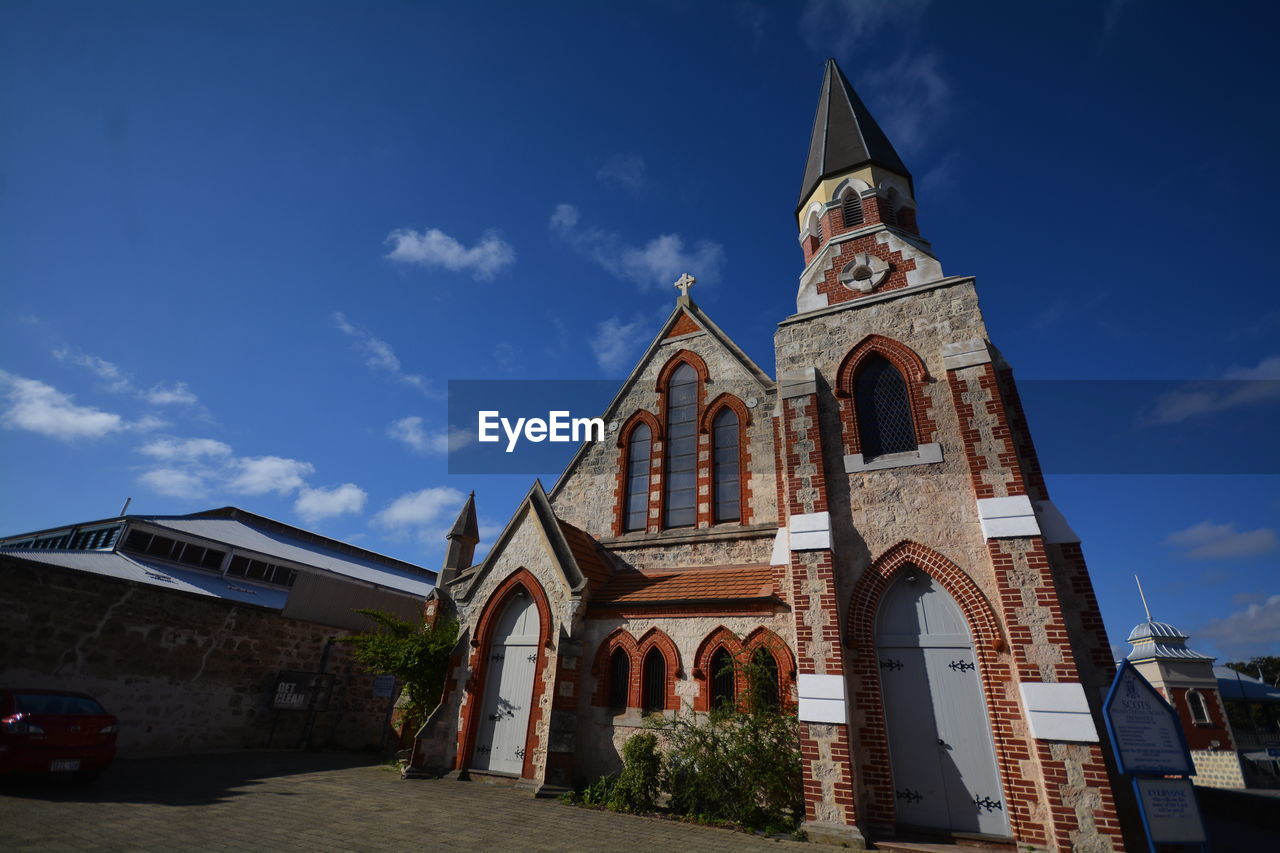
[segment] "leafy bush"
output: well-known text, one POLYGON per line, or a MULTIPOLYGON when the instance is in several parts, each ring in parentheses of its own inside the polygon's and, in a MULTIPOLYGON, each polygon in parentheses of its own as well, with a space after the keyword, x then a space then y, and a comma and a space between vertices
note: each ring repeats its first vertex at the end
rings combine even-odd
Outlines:
POLYGON ((654 810, 660 790, 662 759, 657 747, 658 739, 653 733, 638 733, 628 739, 623 748, 624 767, 618 776, 616 784, 607 804, 615 810, 634 812, 650 812, 654 810))
POLYGON ((381 629, 345 637, 339 641, 353 644, 353 657, 370 673, 395 675, 404 685, 406 699, 405 720, 409 730, 416 730, 440 701, 447 672, 449 656, 457 640, 459 626, 457 620, 438 618, 434 625, 404 621, 389 613, 367 609, 355 611, 370 619, 381 629))

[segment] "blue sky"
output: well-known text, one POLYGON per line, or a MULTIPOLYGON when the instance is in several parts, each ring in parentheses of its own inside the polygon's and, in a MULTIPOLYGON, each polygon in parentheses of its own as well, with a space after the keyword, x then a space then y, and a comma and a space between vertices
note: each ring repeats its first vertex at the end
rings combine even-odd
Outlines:
MULTIPOLYGON (((1277 223, 1275 7, 1259 3, 954 3, 813 1, 802 3, 21 3, 0 3, 0 287, 0 444, 7 484, 0 496, 0 531, 10 533, 115 514, 129 495, 134 513, 181 513, 230 503, 430 566, 440 562, 443 531, 471 487, 490 536, 530 485, 529 476, 449 476, 445 464, 446 381, 485 378, 599 379, 624 376, 675 299, 670 282, 687 269, 700 277, 693 296, 768 371, 775 323, 792 312, 801 259, 792 219, 824 57, 835 55, 916 176, 921 227, 950 274, 975 274, 992 338, 1024 379, 1280 380, 1280 309, 1271 245, 1277 223)), ((1276 467, 1252 475, 1061 475, 1050 478, 1053 495, 1083 539, 1113 644, 1142 616, 1131 575, 1141 574, 1155 615, 1196 633, 1195 646, 1225 656, 1280 652, 1276 467)), ((1174 420, 1184 424, 1226 423, 1267 403, 1269 385, 1252 394, 1211 393, 1174 420)))

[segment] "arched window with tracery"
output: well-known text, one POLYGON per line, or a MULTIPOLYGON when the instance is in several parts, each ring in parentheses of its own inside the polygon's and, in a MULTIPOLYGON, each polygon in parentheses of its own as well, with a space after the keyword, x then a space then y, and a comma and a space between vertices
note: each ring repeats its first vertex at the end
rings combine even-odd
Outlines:
POLYGON ((664 479, 664 527, 692 527, 697 521, 697 453, 698 373, 687 363, 681 363, 672 374, 668 382, 667 393, 666 475, 664 479))
POLYGON ((616 648, 611 655, 608 674, 609 682, 608 694, 609 708, 617 710, 625 709, 628 705, 630 680, 630 658, 626 650, 622 648, 616 648))
POLYGON ((865 460, 887 454, 917 450, 917 444, 908 390, 902 375, 894 365, 881 355, 875 354, 867 358, 859 371, 855 382, 854 400, 860 444, 865 460))
POLYGON ((665 707, 666 691, 666 661, 661 651, 656 647, 650 649, 644 658, 642 667, 641 706, 643 712, 647 714, 661 711, 665 707))
POLYGON ((627 449, 626 500, 624 515, 624 531, 644 530, 647 526, 652 438, 651 430, 647 424, 639 423, 634 427, 629 438, 627 449))
POLYGON ((740 458, 740 436, 738 415, 734 410, 726 406, 714 417, 712 429, 713 453, 714 522, 740 521, 741 517, 740 458))
POLYGON ((711 709, 718 709, 734 701, 736 691, 734 662, 731 653, 726 649, 720 646, 713 654, 710 662, 711 690, 711 709))
POLYGON ((764 647, 758 647, 752 657, 752 681, 751 688, 754 694, 753 699, 760 707, 772 710, 778 709, 780 702, 780 674, 777 659, 771 651, 764 647))

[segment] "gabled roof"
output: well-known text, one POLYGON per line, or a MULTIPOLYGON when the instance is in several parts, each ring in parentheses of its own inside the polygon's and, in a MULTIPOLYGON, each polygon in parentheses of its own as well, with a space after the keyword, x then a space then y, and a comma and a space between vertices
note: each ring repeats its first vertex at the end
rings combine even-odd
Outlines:
MULTIPOLYGON (((668 338, 672 329, 686 317, 694 322, 700 331, 705 332, 721 344, 746 371, 764 393, 774 389, 775 383, 765 371, 761 368, 739 347, 686 295, 678 298, 676 306, 656 335, 603 413, 602 418, 607 422, 616 414, 618 407, 641 376, 646 366, 660 347, 668 338)), ((584 442, 553 486, 550 495, 555 496, 585 455, 590 445, 584 442)))
POLYGON ((797 211, 805 202, 823 179, 868 164, 878 165, 911 180, 911 175, 887 137, 858 96, 834 60, 828 58, 816 112, 797 211))
POLYGON ((540 481, 535 481, 482 562, 461 572, 455 580, 446 582, 445 586, 459 599, 468 600, 508 546, 521 525, 528 519, 539 526, 551 550, 554 562, 560 570, 573 598, 579 598, 590 584, 594 584, 607 565, 595 546, 594 540, 583 532, 559 520, 555 515, 548 497, 540 481), (579 562, 579 554, 586 566, 579 562))
POLYGON ((766 565, 724 568, 702 568, 668 572, 650 572, 626 571, 617 573, 590 602, 591 607, 610 607, 644 605, 675 605, 695 603, 731 602, 736 603, 778 601, 771 567, 766 565))

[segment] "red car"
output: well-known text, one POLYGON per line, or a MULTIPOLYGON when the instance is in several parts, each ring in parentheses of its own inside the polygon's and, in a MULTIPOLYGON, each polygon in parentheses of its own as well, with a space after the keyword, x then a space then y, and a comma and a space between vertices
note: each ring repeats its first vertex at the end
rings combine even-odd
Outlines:
POLYGON ((91 697, 83 693, 42 689, 2 688, 0 692, 0 775, 17 772, 70 774, 76 781, 89 782, 109 764, 115 756, 119 721, 91 697))

